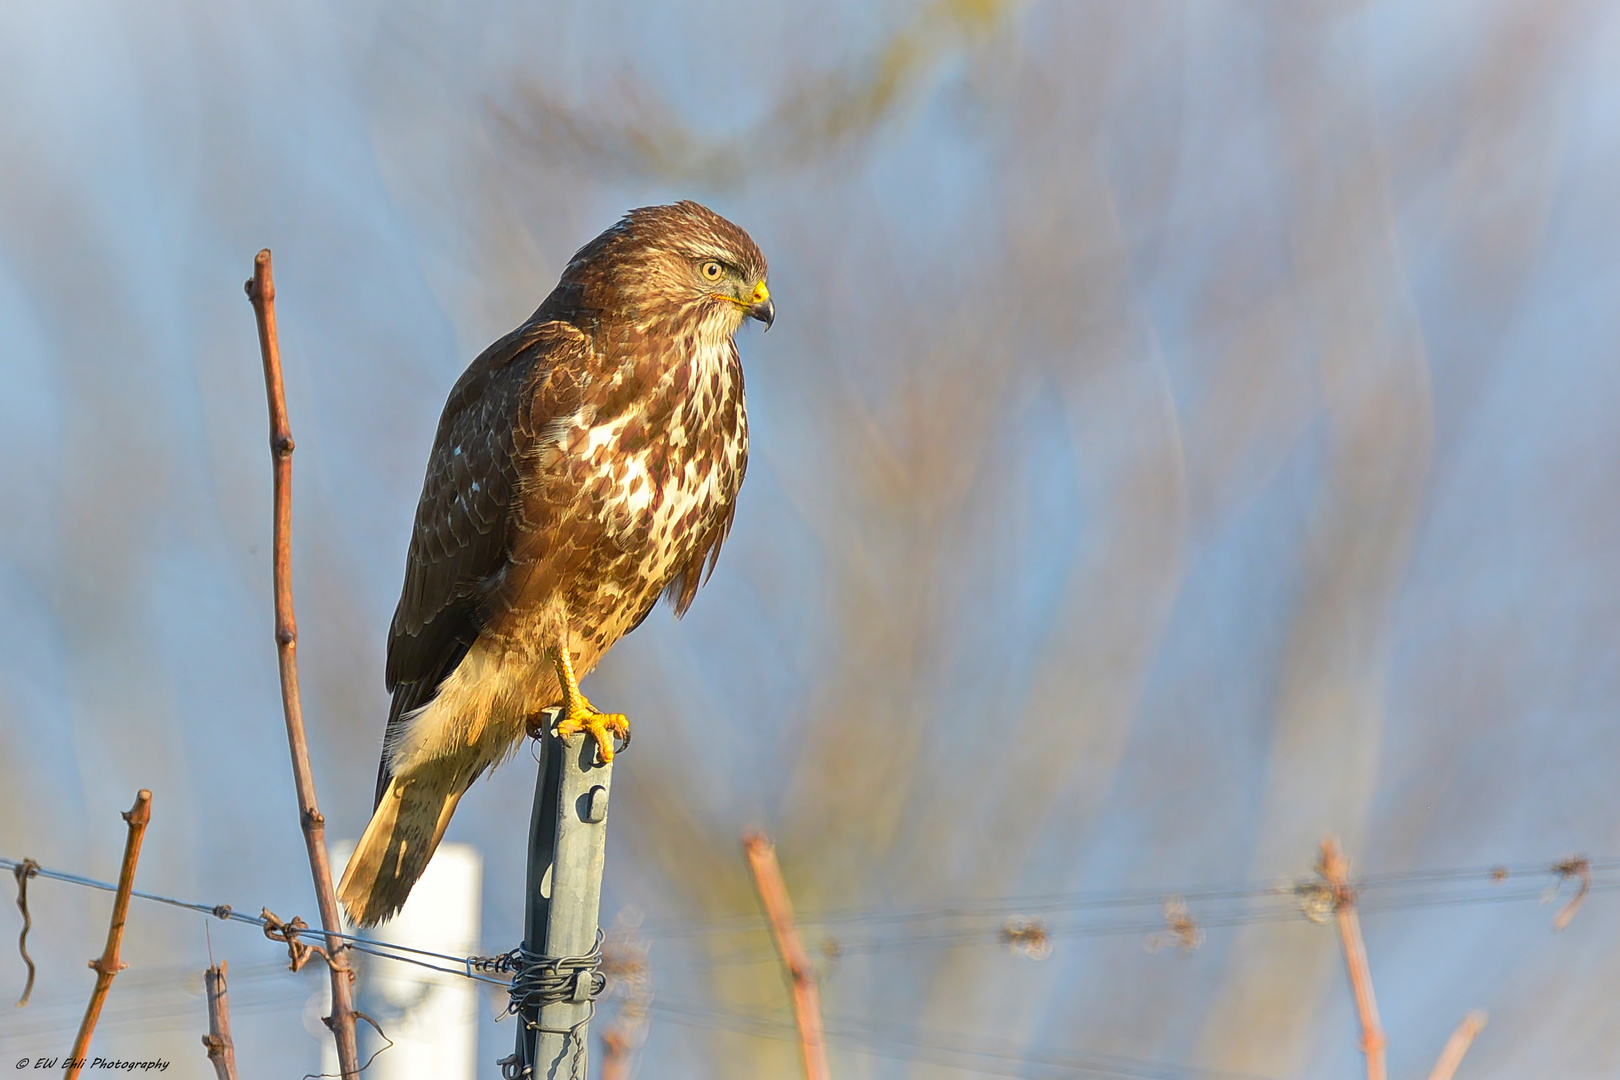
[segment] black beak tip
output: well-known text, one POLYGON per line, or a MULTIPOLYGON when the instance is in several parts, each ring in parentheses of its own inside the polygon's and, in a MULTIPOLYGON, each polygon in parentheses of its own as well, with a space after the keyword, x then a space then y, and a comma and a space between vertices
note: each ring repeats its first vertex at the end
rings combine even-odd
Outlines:
POLYGON ((749 309, 749 316, 765 324, 767 332, 773 324, 775 315, 774 302, 769 298, 752 305, 749 309))

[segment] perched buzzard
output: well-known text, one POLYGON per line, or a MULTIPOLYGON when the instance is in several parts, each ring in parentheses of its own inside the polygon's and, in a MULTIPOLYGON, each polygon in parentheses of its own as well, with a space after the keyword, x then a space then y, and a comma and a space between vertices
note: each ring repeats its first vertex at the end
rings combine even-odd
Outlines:
POLYGON ((389 634, 386 679, 392 695, 373 816, 345 870, 338 893, 353 922, 366 927, 398 911, 428 862, 463 792, 540 724, 542 709, 561 706, 558 734, 591 733, 602 759, 612 760, 615 736, 629 740, 625 716, 599 712, 577 685, 616 641, 643 621, 662 594, 683 614, 714 564, 731 523, 748 456, 742 373, 733 336, 747 318, 773 322, 764 256, 744 230, 694 202, 634 210, 578 252, 547 299, 524 324, 485 350, 457 381, 443 410, 415 518, 403 588, 389 634))

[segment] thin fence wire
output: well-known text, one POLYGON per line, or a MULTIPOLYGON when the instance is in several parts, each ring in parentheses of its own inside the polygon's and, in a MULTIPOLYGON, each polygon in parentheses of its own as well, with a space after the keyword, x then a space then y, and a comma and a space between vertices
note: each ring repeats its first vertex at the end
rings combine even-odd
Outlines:
MULTIPOLYGON (((1316 878, 1238 887, 1016 897, 895 912, 835 912, 804 919, 804 925, 825 931, 842 926, 878 934, 835 943, 838 956, 975 941, 1005 943, 1002 926, 948 927, 939 922, 1005 918, 1010 915, 1089 916, 1175 903, 1213 908, 1195 921, 1200 930, 1311 919, 1307 905, 1319 890, 1316 878)), ((1032 1053, 986 1043, 962 1044, 933 1033, 831 1018, 825 1030, 847 1050, 891 1059, 926 1062, 984 1075, 1016 1077, 1058 1076, 1133 1078, 1137 1080, 1265 1080, 1257 1077, 1111 1055, 1032 1053)), ((1365 876, 1354 883, 1359 909, 1371 913, 1552 899, 1566 880, 1575 876, 1573 859, 1553 863, 1394 872, 1365 876), (1532 888, 1526 878, 1541 878, 1532 888)), ((193 972, 172 967, 125 975, 122 986, 149 990, 150 998, 124 1003, 105 1018, 112 1024, 158 1025, 193 1014, 202 988, 188 989, 193 972)), ((338 936, 359 953, 505 989, 509 982, 476 969, 490 958, 459 956, 341 932, 338 936)), ((788 1041, 798 1037, 787 1019, 656 1002, 649 1010, 673 1023, 788 1041)), ((1135 918, 1043 927, 1049 938, 1082 938, 1163 933, 1166 919, 1135 918)), ((268 919, 239 913, 227 905, 212 905, 135 889, 137 898, 266 930, 268 919)), ((673 940, 764 930, 762 920, 741 920, 674 928, 656 936, 673 940)), ((1588 895, 1620 891, 1620 858, 1583 862, 1588 895)), ((775 953, 767 948, 708 958, 707 967, 776 962, 775 953)), ((115 885, 81 875, 39 867, 36 877, 111 892, 115 885)), ((232 982, 236 989, 288 973, 285 964, 244 967, 232 982)), ((77 1002, 34 1009, 35 1021, 70 1026, 76 1021, 77 1002)), ((279 987, 272 994, 242 999, 242 1008, 255 1012, 284 1007, 279 987)), ((18 860, 0 858, 0 869, 16 868, 18 860)))
MULTIPOLYGON (((194 1026, 206 1011, 206 995, 200 969, 167 966, 153 969, 133 968, 119 976, 132 984, 118 987, 102 1013, 97 1031, 137 1028, 144 1031, 179 1029, 194 1026), (136 974, 147 976, 141 983, 133 982, 136 974)), ((297 1010, 299 1001, 318 991, 318 981, 324 977, 311 968, 292 974, 284 962, 265 965, 248 965, 230 970, 231 1013, 233 1017, 297 1010)), ((42 1037, 75 1032, 85 1009, 82 994, 33 1001, 28 1008, 0 1014, 0 1043, 13 1034, 32 1046, 42 1037)))
MULTIPOLYGON (((344 941, 355 951, 503 987, 508 986, 508 980, 492 977, 473 970, 482 957, 459 956, 340 932, 329 934, 344 941), (435 964, 434 959, 459 966, 447 967, 435 964)), ((249 924, 263 931, 269 923, 265 918, 243 914, 224 904, 215 905, 178 899, 140 890, 130 890, 133 897, 216 917, 223 921, 249 924)), ((80 875, 38 867, 37 877, 115 893, 114 884, 80 875)), ((318 941, 329 935, 324 931, 312 928, 301 931, 300 935, 318 941)), ((0 869, 10 869, 20 864, 16 860, 0 857, 0 869)))
MULTIPOLYGON (((862 955, 967 942, 1005 944, 1004 923, 961 927, 928 925, 946 922, 1120 911, 1170 904, 1205 906, 1192 923, 1201 930, 1295 921, 1309 916, 1303 905, 1320 887, 1317 878, 1304 878, 1241 886, 1104 893, 1044 894, 889 912, 833 912, 799 919, 801 927, 825 931, 845 927, 878 932, 865 937, 825 938, 826 951, 833 956, 862 955), (1235 902, 1244 905, 1235 911, 1220 909, 1235 902)), ((1363 913, 1545 900, 1571 874, 1560 870, 1569 860, 1531 864, 1390 872, 1363 876, 1353 883, 1363 913), (1543 883, 1531 888, 1519 884, 1525 879, 1540 877, 1543 883), (1462 885, 1464 892, 1447 892, 1462 885)), ((489 958, 455 955, 347 933, 334 934, 358 953, 506 989, 510 980, 478 970, 489 958)), ((1164 917, 1042 926, 1041 931, 1050 940, 1156 934, 1167 929, 1164 917)), ((764 921, 756 917, 683 927, 644 926, 643 933, 654 939, 676 941, 720 934, 763 933, 764 921)), ((143 890, 132 890, 134 897, 265 930, 268 919, 239 913, 228 905, 183 900, 143 890)), ((715 968, 777 962, 773 949, 751 945, 700 960, 700 967, 715 968)), ((1593 894, 1620 890, 1620 878, 1605 880, 1606 875, 1620 874, 1620 858, 1586 861, 1593 894)), ((85 876, 39 866, 38 878, 111 892, 116 885, 85 876)), ((20 861, 0 857, 0 870, 22 865, 20 861)), ((319 940, 320 931, 306 930, 302 934, 319 940)))
MULTIPOLYGON (((858 925, 865 926, 1022 914, 1047 914, 1069 911, 1161 906, 1167 899, 1176 898, 1188 903, 1214 903, 1288 896, 1299 883, 1319 881, 1314 877, 1222 886, 1106 893, 1061 893, 1003 897, 974 902, 882 912, 843 910, 794 916, 800 928, 858 925)), ((1416 884, 1465 880, 1496 881, 1550 875, 1559 862, 1389 872, 1361 876, 1352 883, 1358 894, 1416 884)), ((706 924, 686 926, 649 922, 643 930, 664 940, 730 933, 754 933, 765 926, 756 916, 740 916, 706 924)), ((1620 871, 1620 858, 1589 861, 1592 874, 1620 871)))
MULTIPOLYGON (((1562 877, 1545 864, 1504 877, 1496 877, 1499 867, 1484 871, 1423 871, 1398 879, 1393 874, 1355 885, 1358 911, 1373 914, 1440 907, 1459 907, 1552 900, 1562 877), (1540 873, 1545 881, 1530 887, 1511 880, 1540 873)), ((916 920, 888 924, 896 933, 875 932, 845 936, 823 934, 822 951, 831 958, 976 942, 989 945, 1007 945, 1007 923, 981 921, 1014 916, 1027 922, 1031 915, 1052 915, 1055 909, 1034 904, 1011 904, 991 910, 962 908, 957 921, 982 920, 971 926, 927 925, 914 929, 916 920)), ((1162 908, 1172 903, 1189 912, 1191 928, 1205 930, 1313 919, 1306 907, 1318 894, 1311 879, 1301 879, 1297 888, 1272 887, 1266 890, 1194 890, 1156 894, 1152 902, 1162 908), (1246 901, 1236 910, 1221 905, 1235 900, 1246 901)), ((1040 924, 1040 934, 1047 940, 1159 935, 1168 929, 1163 915, 1121 920, 1084 919, 1040 924)), ((775 963, 775 953, 761 942, 698 959, 698 967, 709 968, 775 963)), ((1620 863, 1592 863, 1588 896, 1620 890, 1620 877, 1602 878, 1620 870, 1620 863)), ((1127 902, 1109 903, 1088 899, 1086 906, 1093 912, 1142 906, 1133 896, 1127 902)), ((846 925, 870 932, 874 924, 850 921, 846 925)), ((813 924, 826 932, 828 923, 813 924)), ((1085 910, 1075 905, 1062 911, 1085 910)))

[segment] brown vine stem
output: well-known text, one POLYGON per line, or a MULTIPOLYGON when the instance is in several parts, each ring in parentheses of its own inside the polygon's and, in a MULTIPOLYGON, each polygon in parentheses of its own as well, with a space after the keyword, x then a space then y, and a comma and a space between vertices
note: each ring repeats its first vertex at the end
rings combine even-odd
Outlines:
POLYGON ((233 1038, 231 1034, 225 964, 223 960, 219 965, 209 967, 205 972, 205 984, 209 1017, 209 1034, 201 1039, 208 1057, 214 1066, 218 1080, 237 1080, 233 1038))
POLYGON ((359 1077, 359 1068, 350 972, 342 940, 335 936, 341 927, 324 836, 324 818, 318 809, 301 707, 297 669, 297 632, 291 586, 291 468, 294 445, 288 421, 274 308, 275 290, 268 248, 256 255, 253 276, 245 286, 256 315, 269 410, 274 506, 273 549, 275 628, 284 714, 303 829, 326 946, 331 984, 332 1014, 324 1020, 334 1036, 343 1080, 359 1077))
POLYGON ((150 819, 151 791, 143 789, 138 792, 132 809, 122 815, 129 828, 109 926, 107 941, 102 955, 90 961, 88 966, 97 973, 95 986, 77 1034, 65 1073, 67 1080, 75 1080, 85 1065, 88 1048, 101 1011, 115 975, 125 967, 120 958, 120 949, 137 865, 145 830, 150 819))
POLYGON ((819 991, 813 965, 794 924, 791 903, 773 845, 765 834, 755 831, 743 836, 744 850, 781 959, 789 974, 793 1004, 806 1080, 829 1080, 829 1069, 819 999, 819 991))
POLYGON ((1486 1025, 1488 1017, 1484 1010, 1477 1010, 1467 1015, 1450 1037, 1430 1075, 1429 1080, 1451 1080, 1474 1040, 1486 1025))
POLYGON ((1377 1008, 1369 966, 1355 902, 1355 892, 1348 882, 1348 865, 1336 837, 1328 836, 1322 842, 1322 853, 1319 871, 1333 889, 1333 903, 1362 1030, 1361 1045, 1366 1058, 1368 1080, 1387 1080, 1386 1043, 1377 1008))

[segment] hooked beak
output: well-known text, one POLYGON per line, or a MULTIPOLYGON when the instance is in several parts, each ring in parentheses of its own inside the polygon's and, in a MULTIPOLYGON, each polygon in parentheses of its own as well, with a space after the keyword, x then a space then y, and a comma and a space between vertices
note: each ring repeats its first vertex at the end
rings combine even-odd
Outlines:
POLYGON ((770 297, 769 290, 763 281, 756 286, 747 309, 748 316, 764 323, 767 331, 774 322, 774 304, 770 297))

